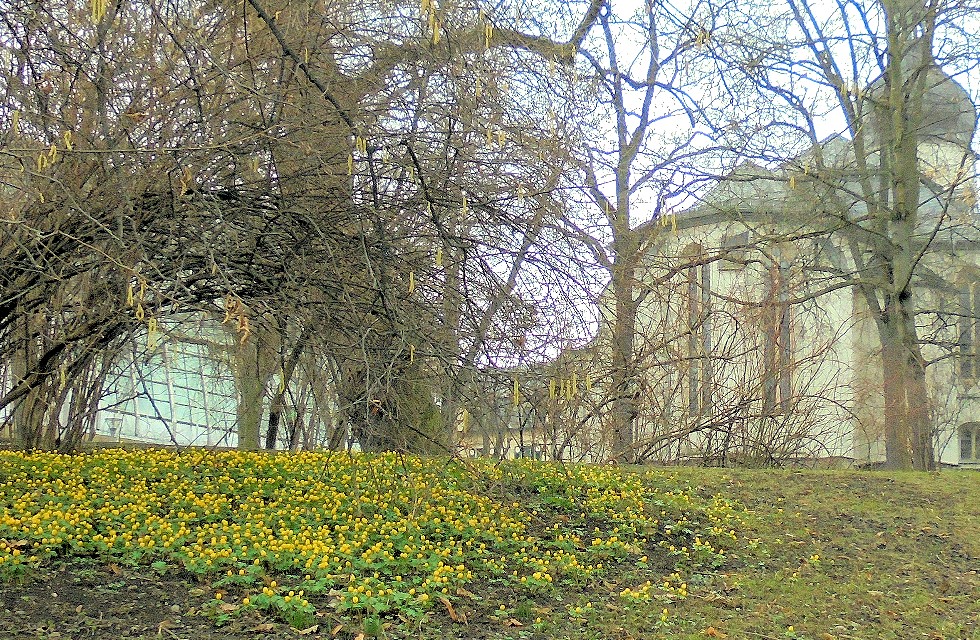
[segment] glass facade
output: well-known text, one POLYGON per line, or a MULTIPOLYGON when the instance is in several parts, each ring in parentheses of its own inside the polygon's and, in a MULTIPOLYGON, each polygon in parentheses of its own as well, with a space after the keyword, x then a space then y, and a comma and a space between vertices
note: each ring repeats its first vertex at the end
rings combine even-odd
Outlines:
POLYGON ((235 384, 227 364, 220 360, 224 343, 195 337, 186 341, 175 340, 161 344, 147 353, 135 353, 121 361, 113 375, 107 382, 107 392, 100 405, 97 433, 102 438, 201 446, 215 445, 234 446, 238 443, 235 428, 237 417, 237 406, 235 384))

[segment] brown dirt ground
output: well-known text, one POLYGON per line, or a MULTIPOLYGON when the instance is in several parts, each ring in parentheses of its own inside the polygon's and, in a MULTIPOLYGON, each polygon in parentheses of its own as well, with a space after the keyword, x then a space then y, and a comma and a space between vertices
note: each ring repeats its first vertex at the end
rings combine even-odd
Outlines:
POLYGON ((76 560, 60 562, 32 573, 25 579, 4 585, 0 595, 0 638, 22 640, 46 639, 80 640, 94 639, 193 640, 206 638, 220 640, 263 637, 290 638, 331 636, 314 632, 302 636, 284 624, 250 615, 233 620, 224 626, 216 626, 213 619, 202 613, 202 605, 212 600, 212 592, 196 582, 192 576, 171 571, 159 576, 144 567, 136 571, 110 564, 76 560))

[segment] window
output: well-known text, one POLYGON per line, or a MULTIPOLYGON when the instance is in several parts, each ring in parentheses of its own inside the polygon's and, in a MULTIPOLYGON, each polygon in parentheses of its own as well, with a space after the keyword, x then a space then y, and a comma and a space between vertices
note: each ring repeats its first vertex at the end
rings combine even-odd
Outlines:
POLYGON ((173 434, 181 443, 195 441, 203 435, 202 443, 213 444, 232 432, 237 419, 237 405, 232 378, 206 345, 191 342, 183 343, 163 342, 148 360, 136 355, 121 361, 119 377, 112 384, 111 394, 101 406, 108 420, 119 419, 116 435, 168 442, 173 434))
POLYGON ((980 321, 980 283, 974 282, 966 285, 960 290, 958 344, 960 372, 961 378, 966 381, 976 381, 980 376, 980 321))
POLYGON ((722 245, 724 252, 722 259, 719 262, 719 270, 724 271, 738 271, 744 269, 746 265, 746 248, 749 244, 750 236, 748 230, 741 233, 727 235, 723 238, 722 245))
POLYGON ((688 247, 684 253, 695 264, 686 270, 687 300, 688 350, 688 410, 690 415, 708 414, 711 407, 711 369, 712 331, 710 310, 711 302, 711 274, 710 263, 697 264, 704 256, 701 246, 695 244, 688 247))
POLYGON ((980 462, 980 423, 967 423, 959 427, 959 439, 960 451, 959 458, 961 462, 980 462))
POLYGON ((781 257, 777 263, 771 266, 768 273, 763 332, 764 348, 764 371, 763 376, 764 410, 768 413, 784 413, 789 410, 792 397, 792 375, 793 371, 792 350, 792 308, 789 302, 790 261, 781 257))
POLYGON ((519 457, 524 458, 538 460, 543 460, 543 452, 541 448, 537 446, 531 445, 529 446, 523 446, 519 448, 519 457))
POLYGON ((116 437, 120 435, 122 430, 122 418, 118 417, 106 418, 105 423, 108 434, 111 437, 116 437))

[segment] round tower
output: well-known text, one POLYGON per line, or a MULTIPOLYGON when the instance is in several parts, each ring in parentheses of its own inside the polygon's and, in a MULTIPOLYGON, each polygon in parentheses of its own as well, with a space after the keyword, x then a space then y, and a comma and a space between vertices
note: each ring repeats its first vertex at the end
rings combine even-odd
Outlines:
MULTIPOLYGON (((972 145, 978 122, 978 111, 970 96, 964 88, 943 71, 933 56, 929 42, 921 37, 911 39, 899 52, 890 52, 900 63, 902 85, 898 94, 906 111, 906 125, 913 126, 917 141, 919 163, 923 176, 943 188, 960 188, 972 184, 975 161, 972 145)), ((869 86, 864 108, 873 111, 873 140, 885 146, 894 134, 895 95, 889 85, 889 73, 885 72, 869 86)))

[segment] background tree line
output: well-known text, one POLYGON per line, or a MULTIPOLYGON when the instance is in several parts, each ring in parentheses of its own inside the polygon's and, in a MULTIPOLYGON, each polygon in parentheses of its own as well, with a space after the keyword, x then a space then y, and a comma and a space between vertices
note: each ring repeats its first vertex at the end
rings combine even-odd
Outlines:
MULTIPOLYGON (((85 433, 122 353, 148 353, 182 322, 207 318, 224 328, 237 390, 240 447, 298 445, 297 425, 283 418, 303 387, 324 419, 321 441, 336 446, 352 437, 364 448, 454 449, 460 418, 502 420, 500 413, 479 409, 487 392, 523 383, 511 379, 600 333, 609 354, 590 365, 595 388, 589 411, 611 458, 642 458, 637 421, 650 393, 647 379, 666 364, 651 357, 649 329, 636 318, 643 303, 684 287, 664 278, 654 292, 644 263, 671 232, 670 215, 699 201, 711 185, 745 159, 770 167, 806 156, 807 213, 764 237, 770 244, 820 234, 848 248, 848 261, 809 270, 826 286, 809 288, 800 305, 837 288, 854 287, 875 315, 889 424, 889 461, 930 467, 936 424, 926 389, 924 343, 938 343, 946 357, 958 357, 957 342, 922 329, 931 310, 915 293, 937 231, 951 226, 942 216, 923 234, 918 214, 924 176, 921 130, 926 126, 929 58, 968 79, 975 66, 970 3, 898 0, 841 3, 834 9, 794 0, 775 7, 710 1, 645 3, 636 8, 605 0, 540 7, 514 3, 283 1, 106 3, 68 5, 18 0, 2 19, 3 222, 0 231, 0 356, 7 380, 0 403, 9 427, 22 446, 74 448, 85 433), (840 180, 840 167, 812 152, 836 124, 854 146, 857 177, 840 180), (873 120, 899 123, 888 138, 869 140, 873 120), (879 77, 886 100, 861 91, 879 77)), ((973 172, 972 156, 964 152, 961 172, 937 200, 962 198, 973 172)), ((673 275, 721 257, 710 253, 697 259, 663 254, 673 275)))

